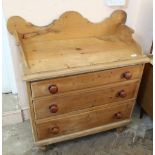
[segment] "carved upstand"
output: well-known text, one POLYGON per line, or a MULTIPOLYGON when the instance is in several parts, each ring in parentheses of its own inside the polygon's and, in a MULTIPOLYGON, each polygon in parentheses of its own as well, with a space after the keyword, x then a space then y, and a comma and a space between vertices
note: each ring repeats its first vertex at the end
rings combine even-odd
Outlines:
POLYGON ((11 34, 15 36, 20 50, 23 64, 23 69, 24 73, 23 78, 26 82, 29 99, 30 115, 35 143, 39 146, 45 146, 54 143, 88 135, 127 125, 130 121, 143 71, 144 64, 149 61, 147 57, 143 55, 140 46, 132 39, 133 30, 125 25, 127 15, 123 10, 114 11, 111 16, 100 23, 92 23, 83 17, 78 13, 73 11, 64 13, 60 18, 49 25, 45 27, 39 27, 35 26, 18 16, 12 17, 8 20, 8 29, 11 34))

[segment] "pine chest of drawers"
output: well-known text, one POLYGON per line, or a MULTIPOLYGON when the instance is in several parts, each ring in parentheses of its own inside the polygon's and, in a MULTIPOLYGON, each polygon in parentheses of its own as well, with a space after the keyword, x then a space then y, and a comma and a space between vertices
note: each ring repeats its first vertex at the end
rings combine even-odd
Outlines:
POLYGON ((35 143, 40 146, 46 145, 58 142, 92 134, 127 125, 130 121, 143 71, 144 66, 148 59, 142 52, 140 46, 133 40, 132 36, 133 30, 125 25, 127 15, 123 10, 114 11, 111 16, 100 23, 95 24, 82 17, 78 12, 66 12, 56 21, 45 27, 37 27, 27 22, 20 17, 11 17, 8 21, 8 29, 16 38, 21 54, 23 65, 23 80, 26 81, 29 99, 30 115, 35 143))

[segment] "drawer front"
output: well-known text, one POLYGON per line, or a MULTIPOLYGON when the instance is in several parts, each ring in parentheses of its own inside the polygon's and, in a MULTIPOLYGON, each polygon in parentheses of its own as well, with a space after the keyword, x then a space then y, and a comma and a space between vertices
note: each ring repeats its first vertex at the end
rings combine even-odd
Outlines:
POLYGON ((92 107, 106 104, 114 102, 122 101, 127 99, 131 99, 135 97, 136 95, 136 89, 139 84, 139 81, 136 81, 132 82, 126 82, 126 84, 122 83, 120 83, 107 87, 99 87, 95 89, 89 89, 86 91, 81 91, 70 93, 66 94, 68 95, 63 95, 55 97, 48 97, 41 99, 34 100, 33 102, 35 113, 35 117, 36 119, 40 119, 52 116, 66 113, 84 109, 92 107))
POLYGON ((50 122, 45 123, 37 124, 37 129, 38 139, 40 140, 48 138, 54 137, 76 132, 81 131, 92 128, 97 127, 108 124, 124 120, 130 118, 130 115, 133 107, 133 103, 129 102, 123 104, 112 107, 106 108, 102 107, 98 107, 98 108, 94 110, 90 110, 86 112, 77 114, 78 115, 69 115, 65 117, 49 121, 50 122))
POLYGON ((66 77, 53 79, 49 80, 45 80, 31 83, 32 97, 38 97, 50 95, 59 94, 70 91, 78 90, 92 87, 99 86, 111 83, 123 81, 127 81, 128 80, 141 78, 142 68, 143 70, 143 65, 134 65, 136 66, 131 66, 109 70, 102 71, 98 72, 89 73, 66 77))

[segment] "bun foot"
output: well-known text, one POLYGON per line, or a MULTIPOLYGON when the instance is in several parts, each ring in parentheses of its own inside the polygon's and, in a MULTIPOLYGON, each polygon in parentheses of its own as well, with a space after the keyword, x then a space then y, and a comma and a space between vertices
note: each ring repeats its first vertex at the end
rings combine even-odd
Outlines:
POLYGON ((122 127, 116 128, 116 132, 118 133, 122 133, 124 130, 125 132, 126 126, 122 127))
POLYGON ((43 151, 46 151, 47 150, 47 146, 40 146, 39 149, 43 151))

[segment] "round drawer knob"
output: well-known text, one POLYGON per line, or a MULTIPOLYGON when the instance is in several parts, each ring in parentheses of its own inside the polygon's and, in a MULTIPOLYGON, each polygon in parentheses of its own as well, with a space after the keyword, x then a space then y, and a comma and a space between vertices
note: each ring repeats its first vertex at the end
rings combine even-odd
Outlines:
POLYGON ((58 134, 59 132, 59 127, 57 126, 55 127, 50 128, 50 133, 53 134, 58 134))
POLYGON ((58 110, 58 106, 55 104, 53 104, 49 106, 49 109, 51 113, 56 113, 58 110))
POLYGON ((124 91, 126 90, 121 90, 118 94, 119 97, 123 98, 127 96, 126 92, 124 91))
POLYGON ((128 72, 123 73, 123 78, 124 78, 128 80, 132 78, 132 76, 131 72, 127 71, 128 72))
POLYGON ((58 91, 58 87, 55 85, 50 85, 49 88, 49 92, 52 94, 56 94, 58 91))
POLYGON ((114 115, 116 119, 121 119, 122 118, 122 114, 123 113, 119 112, 114 115))

